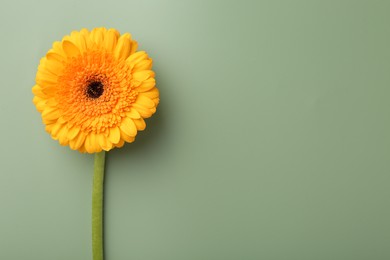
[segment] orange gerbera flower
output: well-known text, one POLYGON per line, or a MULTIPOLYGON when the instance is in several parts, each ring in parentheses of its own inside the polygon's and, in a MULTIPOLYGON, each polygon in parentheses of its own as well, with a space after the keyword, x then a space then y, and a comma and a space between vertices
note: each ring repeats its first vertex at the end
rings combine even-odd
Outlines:
POLYGON ((95 153, 103 150, 108 151, 116 147, 122 147, 125 142, 133 142, 138 131, 146 128, 144 119, 155 113, 159 100, 159 92, 155 85, 154 73, 151 69, 152 61, 144 51, 137 51, 137 42, 131 39, 131 35, 127 33, 120 36, 119 32, 115 29, 97 28, 90 32, 86 29, 75 31, 63 38, 61 42, 54 42, 53 46, 41 60, 36 77, 36 84, 32 89, 35 96, 33 101, 38 111, 42 113, 42 119, 53 139, 58 140, 61 145, 69 145, 71 149, 78 150, 82 152, 95 153))

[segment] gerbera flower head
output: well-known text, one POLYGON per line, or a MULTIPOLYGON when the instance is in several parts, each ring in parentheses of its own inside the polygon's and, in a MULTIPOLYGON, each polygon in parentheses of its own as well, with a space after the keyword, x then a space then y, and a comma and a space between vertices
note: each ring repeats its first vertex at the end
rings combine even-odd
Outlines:
POLYGON ((159 100, 159 92, 155 85, 155 75, 152 69, 152 59, 143 51, 137 51, 137 42, 132 39, 129 33, 121 35, 116 29, 96 28, 91 31, 84 29, 80 31, 75 31, 63 38, 61 42, 54 42, 52 47, 41 60, 36 75, 36 84, 32 89, 34 96, 33 101, 41 115, 47 132, 62 145, 68 145, 72 149, 82 152, 95 153, 103 150, 108 151, 116 147, 122 147, 125 142, 133 143, 138 130, 144 130, 146 126, 144 119, 155 113, 159 100))

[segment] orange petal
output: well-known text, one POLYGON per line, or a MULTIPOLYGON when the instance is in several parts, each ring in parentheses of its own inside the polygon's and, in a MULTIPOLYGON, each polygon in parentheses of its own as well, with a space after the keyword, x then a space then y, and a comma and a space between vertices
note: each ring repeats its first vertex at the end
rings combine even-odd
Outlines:
MULTIPOLYGON (((46 58, 42 58, 40 63, 38 67, 38 71, 36 77, 37 81, 39 79, 46 80, 52 82, 56 84, 57 83, 58 75, 56 74, 54 74, 58 71, 54 68, 50 68, 50 66, 48 66, 48 61, 46 58)), ((54 65, 55 67, 55 64, 54 65)))
POLYGON ((150 59, 143 60, 135 64, 133 68, 133 71, 135 71, 150 70, 152 67, 152 59, 148 58, 150 59))
POLYGON ((73 139, 70 141, 70 145, 71 149, 76 150, 78 150, 82 145, 83 147, 84 141, 85 143, 86 134, 83 132, 79 132, 77 136, 73 139))
POLYGON ((103 43, 104 37, 105 32, 106 34, 106 28, 102 28, 104 27, 100 28, 95 28, 91 31, 90 38, 97 46, 99 46, 103 43))
POLYGON ((33 103, 34 103, 38 111, 41 112, 45 109, 46 105, 46 100, 43 99, 37 96, 36 95, 33 99, 33 103))
POLYGON ((102 151, 102 149, 97 138, 97 134, 93 133, 90 133, 89 136, 90 136, 89 140, 91 145, 92 145, 93 151, 93 153, 100 152, 102 151))
POLYGON ((50 134, 52 132, 52 128, 56 125, 55 121, 54 123, 48 123, 44 125, 46 125, 45 128, 46 132, 48 132, 50 134))
POLYGON ((134 141, 135 140, 135 136, 131 136, 127 135, 124 131, 121 130, 121 140, 125 140, 125 141, 130 143, 134 141))
POLYGON ((138 47, 138 43, 137 42, 133 40, 131 44, 131 48, 130 55, 131 55, 136 52, 138 47))
POLYGON ((102 133, 97 135, 97 139, 99 143, 99 144, 103 150, 108 151, 111 149, 112 149, 112 144, 104 134, 103 135, 102 133))
MULTIPOLYGON (((58 92, 58 88, 54 86, 50 85, 48 85, 44 87, 43 86, 42 90, 45 95, 49 96, 53 96, 58 92)), ((39 82, 38 80, 37 82, 39 82)))
POLYGON ((42 117, 48 119, 46 120, 51 120, 58 119, 60 115, 59 110, 57 108, 53 107, 45 107, 47 108, 43 111, 42 116, 42 117))
POLYGON ((87 134, 85 141, 84 147, 85 147, 86 152, 90 153, 94 153, 95 149, 95 148, 92 142, 91 138, 91 134, 87 134))
POLYGON ((78 134, 80 132, 80 128, 78 127, 73 127, 69 129, 67 137, 71 140, 75 138, 78 134))
POLYGON ((145 92, 149 91, 154 88, 156 83, 155 84, 155 79, 153 78, 149 78, 145 80, 135 89, 139 92, 145 92))
POLYGON ((126 135, 131 136, 136 136, 137 132, 137 128, 132 119, 125 117, 124 119, 123 117, 120 127, 121 132, 124 132, 126 135))
POLYGON ((123 147, 123 146, 125 142, 123 139, 121 139, 118 144, 115 145, 115 147, 119 148, 123 147))
POLYGON ((64 51, 62 47, 62 43, 58 41, 54 42, 52 46, 52 50, 57 53, 63 57, 65 57, 66 56, 64 51))
POLYGON ((44 97, 45 96, 42 91, 41 87, 38 85, 34 85, 34 87, 32 89, 32 93, 37 96, 42 97, 44 97))
POLYGON ((133 73, 133 79, 141 82, 146 80, 151 77, 154 77, 154 72, 150 70, 146 70, 142 71, 138 71, 133 73))
POLYGON ((83 37, 85 42, 86 46, 87 49, 92 48, 93 44, 90 38, 90 33, 87 29, 83 28, 80 32, 81 37, 83 37))
POLYGON ((57 121, 58 123, 63 124, 67 123, 67 122, 64 118, 63 116, 60 116, 57 121))
POLYGON ((87 50, 87 46, 86 41, 84 35, 77 31, 73 31, 70 36, 72 41, 74 42, 76 46, 78 46, 80 51, 83 52, 87 50))
POLYGON ((120 131, 118 127, 114 127, 110 129, 109 138, 109 139, 113 144, 117 144, 119 142, 120 138, 120 131))
POLYGON ((143 118, 139 118, 141 119, 133 119, 133 121, 135 124, 137 128, 137 130, 144 130, 146 128, 146 124, 143 118))
POLYGON ((64 125, 61 129, 59 133, 58 132, 59 143, 64 146, 69 144, 69 139, 67 137, 68 132, 68 128, 64 125))
POLYGON ((143 118, 148 118, 152 116, 153 112, 149 108, 145 108, 145 107, 136 103, 132 104, 132 107, 136 109, 143 118))
POLYGON ((56 99, 54 97, 47 99, 47 100, 46 104, 51 107, 57 107, 58 103, 57 99, 56 99))
POLYGON ((42 117, 42 120, 45 125, 54 124, 56 124, 57 120, 57 119, 52 120, 48 120, 48 119, 42 117))
POLYGON ((78 150, 80 151, 78 152, 85 153, 87 152, 85 148, 85 142, 78 150))
POLYGON ((46 54, 46 58, 49 60, 55 60, 61 62, 63 62, 65 59, 65 57, 64 57, 59 53, 53 50, 51 50, 46 54))
POLYGON ((139 96, 145 96, 151 99, 159 98, 159 90, 156 88, 151 89, 150 91, 139 93, 139 96))
POLYGON ((135 104, 137 104, 143 106, 145 108, 153 108, 155 107, 155 103, 149 98, 146 96, 142 95, 138 95, 137 100, 136 98, 135 104))
POLYGON ((133 108, 131 108, 129 112, 126 113, 127 116, 134 119, 137 119, 141 117, 137 110, 133 108))
POLYGON ((140 51, 132 54, 128 57, 126 61, 131 67, 138 63, 139 62, 143 60, 148 59, 148 56, 145 51, 140 51))
POLYGON ((74 57, 80 55, 80 51, 78 47, 73 43, 71 41, 65 40, 62 42, 62 46, 64 51, 68 58, 69 57, 74 57))
POLYGON ((152 100, 156 105, 157 106, 159 104, 160 100, 159 98, 153 98, 152 100))
POLYGON ((119 38, 119 39, 114 52, 114 56, 118 59, 126 59, 129 57, 131 49, 131 35, 128 33, 124 34, 119 38))
POLYGON ((64 65, 60 62, 54 59, 49 59, 51 60, 47 60, 45 64, 45 69, 50 72, 54 75, 59 76, 61 75, 64 69, 64 65))
POLYGON ((54 125, 51 129, 51 134, 53 138, 53 139, 57 140, 58 138, 59 133, 62 128, 65 127, 64 125, 60 124, 56 123, 58 124, 54 124, 54 125))
POLYGON ((109 29, 104 40, 104 45, 107 51, 112 52, 114 51, 118 41, 118 32, 114 29, 109 29))

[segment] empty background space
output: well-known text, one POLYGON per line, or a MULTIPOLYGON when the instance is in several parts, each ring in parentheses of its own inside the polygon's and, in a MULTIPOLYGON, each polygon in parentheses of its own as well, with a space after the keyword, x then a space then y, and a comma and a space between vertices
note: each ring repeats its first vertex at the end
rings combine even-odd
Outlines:
POLYGON ((0 11, 0 120, 0 259, 11 260, 91 260, 91 198, 93 155, 83 154, 61 146, 46 133, 39 114, 33 105, 31 92, 40 58, 50 49, 52 43, 74 30, 98 27, 117 28, 121 33, 130 32, 141 50, 147 51, 153 59, 161 101, 156 114, 147 121, 147 128, 137 136, 136 142, 108 153, 105 192, 105 248, 107 260, 314 260, 390 260, 390 121, 390 28, 390 1, 333 0, 329 1, 294 0, 276 1, 134 1, 130 0, 92 1, 69 0, 1 1, 0 11))

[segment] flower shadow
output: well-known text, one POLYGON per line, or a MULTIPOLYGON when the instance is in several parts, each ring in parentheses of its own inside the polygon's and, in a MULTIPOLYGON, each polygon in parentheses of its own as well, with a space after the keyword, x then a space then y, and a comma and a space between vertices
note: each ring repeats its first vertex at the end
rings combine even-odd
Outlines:
POLYGON ((137 159, 142 158, 147 158, 154 155, 158 157, 158 153, 155 152, 162 143, 161 141, 166 132, 165 130, 167 127, 167 123, 164 119, 164 107, 160 104, 158 107, 156 112, 151 118, 145 119, 146 125, 146 130, 138 132, 135 141, 132 143, 127 143, 121 148, 117 149, 117 148, 109 152, 109 157, 116 158, 113 160, 125 160, 131 158, 137 159))

